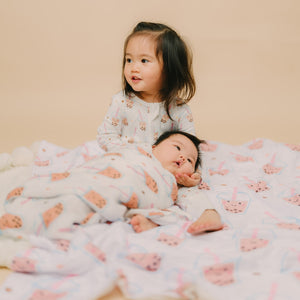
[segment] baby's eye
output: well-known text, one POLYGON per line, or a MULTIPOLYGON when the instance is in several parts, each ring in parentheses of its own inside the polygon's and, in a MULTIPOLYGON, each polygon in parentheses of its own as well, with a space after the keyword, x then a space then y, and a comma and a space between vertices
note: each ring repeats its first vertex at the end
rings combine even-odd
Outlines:
POLYGON ((175 145, 176 148, 179 152, 181 148, 179 146, 175 145))
POLYGON ((141 62, 144 63, 150 62, 146 59, 142 59, 141 62))
POLYGON ((126 63, 131 63, 133 61, 129 58, 126 58, 126 63))
POLYGON ((188 158, 187 161, 192 164, 192 160, 188 158))

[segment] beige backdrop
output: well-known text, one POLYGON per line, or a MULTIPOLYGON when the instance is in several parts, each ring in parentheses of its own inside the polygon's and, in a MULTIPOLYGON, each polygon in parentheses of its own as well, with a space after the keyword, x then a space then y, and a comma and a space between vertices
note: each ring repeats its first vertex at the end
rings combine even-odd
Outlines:
POLYGON ((9 152, 18 146, 30 146, 32 142, 44 139, 65 147, 75 147, 86 141, 95 139, 97 128, 104 116, 112 95, 120 89, 122 48, 124 39, 138 21, 145 20, 165 23, 173 27, 188 40, 194 52, 194 70, 198 88, 196 96, 190 103, 193 110, 199 136, 206 139, 236 144, 243 143, 258 137, 268 138, 282 142, 300 143, 299 129, 300 125, 300 0, 153 0, 149 1, 139 0, 105 0, 44 0, 0 0, 0 138, 0 152, 9 152))

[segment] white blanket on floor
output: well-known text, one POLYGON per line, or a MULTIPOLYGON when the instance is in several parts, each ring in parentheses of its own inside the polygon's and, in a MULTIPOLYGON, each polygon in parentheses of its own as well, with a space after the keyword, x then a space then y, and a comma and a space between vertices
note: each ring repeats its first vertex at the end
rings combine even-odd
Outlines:
MULTIPOLYGON (((300 291, 300 146, 278 143, 265 139, 258 139, 240 146, 236 146, 213 142, 203 147, 203 183, 201 187, 220 213, 226 226, 224 230, 192 237, 186 232, 189 222, 182 221, 175 225, 161 226, 146 232, 136 234, 128 223, 118 222, 110 224, 97 224, 82 228, 77 228, 70 243, 63 241, 58 242, 39 236, 31 236, 12 252, 12 261, 8 266, 15 270, 2 285, 0 289, 0 299, 39 299, 48 295, 49 299, 91 299, 104 294, 111 289, 114 284, 118 284, 125 295, 131 298, 165 295, 195 299, 204 293, 215 300, 232 299, 247 300, 280 299, 298 300, 300 291)), ((80 163, 93 156, 98 149, 95 142, 90 142, 73 150, 67 150, 43 141, 34 169, 34 173, 61 171, 80 163)))

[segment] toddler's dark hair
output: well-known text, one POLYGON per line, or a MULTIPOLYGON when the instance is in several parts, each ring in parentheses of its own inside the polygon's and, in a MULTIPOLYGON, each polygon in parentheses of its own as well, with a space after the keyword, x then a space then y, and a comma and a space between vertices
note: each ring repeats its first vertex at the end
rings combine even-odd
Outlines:
POLYGON ((183 131, 177 130, 170 130, 172 131, 167 131, 161 134, 155 142, 154 145, 157 145, 168 138, 173 135, 180 134, 185 136, 192 141, 197 150, 197 159, 195 165, 195 172, 199 166, 200 168, 202 164, 202 162, 200 148, 200 144, 202 143, 206 143, 206 141, 200 139, 194 135, 188 133, 183 131))
POLYGON ((182 39, 173 29, 166 25, 160 23, 140 22, 134 28, 131 34, 126 39, 124 44, 123 67, 123 88, 127 96, 135 92, 128 83, 124 75, 124 69, 126 61, 125 54, 128 43, 131 38, 138 35, 151 35, 156 43, 156 56, 159 57, 161 55, 163 62, 163 76, 164 80, 162 89, 160 91, 160 96, 164 103, 165 108, 169 117, 171 118, 169 110, 169 106, 172 101, 176 101, 177 105, 181 105, 190 101, 190 99, 195 95, 196 86, 192 69, 192 55, 186 44, 182 39))

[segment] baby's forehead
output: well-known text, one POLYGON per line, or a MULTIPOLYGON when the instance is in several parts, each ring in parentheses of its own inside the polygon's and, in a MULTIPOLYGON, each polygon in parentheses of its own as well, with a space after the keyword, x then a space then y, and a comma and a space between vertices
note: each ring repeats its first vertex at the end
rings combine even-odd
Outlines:
POLYGON ((179 133, 177 133, 170 135, 168 138, 168 139, 179 142, 184 143, 187 141, 191 142, 192 144, 192 142, 189 138, 184 135, 179 133))
POLYGON ((185 139, 187 139, 184 135, 180 134, 176 134, 178 133, 170 135, 167 139, 172 141, 177 142, 183 143, 185 139))
POLYGON ((173 142, 176 142, 181 145, 189 148, 192 149, 194 149, 190 151, 194 151, 195 150, 197 156, 197 149, 195 145, 189 138, 182 134, 177 134, 177 133, 175 134, 170 136, 168 139, 173 142))

